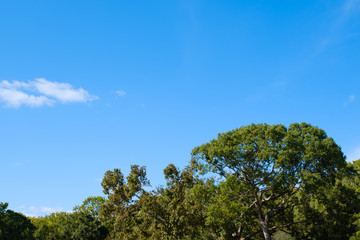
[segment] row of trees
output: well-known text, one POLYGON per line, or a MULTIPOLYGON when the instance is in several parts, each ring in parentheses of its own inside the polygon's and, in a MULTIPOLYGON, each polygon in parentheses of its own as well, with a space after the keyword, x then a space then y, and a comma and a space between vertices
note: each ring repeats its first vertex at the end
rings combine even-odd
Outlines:
POLYGON ((99 212, 99 208, 105 201, 105 199, 101 197, 88 197, 80 207, 75 207, 73 213, 62 212, 54 213, 48 216, 36 218, 24 216, 20 213, 13 212, 12 210, 7 210, 7 203, 0 203, 0 240, 33 240, 37 239, 42 240, 51 240, 84 239, 98 240, 105 239, 108 235, 108 230, 100 221, 97 215, 94 215, 94 212, 99 212))
POLYGON ((360 239, 360 160, 353 163, 346 163, 345 158, 339 146, 322 129, 304 123, 291 125, 287 128, 282 125, 253 124, 218 135, 218 138, 193 149, 191 163, 181 171, 172 164, 163 169, 167 186, 154 188, 147 179, 145 167, 133 165, 128 176, 124 176, 119 168, 106 172, 102 184, 106 198, 98 197, 91 197, 85 200, 83 205, 75 207, 73 213, 56 213, 43 217, 30 219, 6 209, 6 205, 2 204, 0 210, 0 239, 175 239, 309 239, 360 239), (22 217, 22 231, 9 230, 19 225, 20 221, 9 220, 12 213, 22 217), (9 232, 15 232, 22 235, 17 238, 9 232))

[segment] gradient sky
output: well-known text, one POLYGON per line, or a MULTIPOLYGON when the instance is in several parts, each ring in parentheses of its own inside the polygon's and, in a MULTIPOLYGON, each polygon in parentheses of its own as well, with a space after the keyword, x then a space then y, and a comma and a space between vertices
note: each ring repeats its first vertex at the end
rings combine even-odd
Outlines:
POLYGON ((189 162, 191 149, 216 137, 218 133, 253 123, 283 124, 287 126, 294 122, 308 122, 323 129, 341 146, 349 161, 360 159, 360 0, 315 1, 311 0, 277 1, 200 0, 110 1, 71 0, 51 1, 33 1, 2 0, 0 6, 0 201, 9 203, 9 208, 30 215, 44 215, 53 211, 70 210, 89 196, 102 195, 101 180, 105 171, 119 168, 127 174, 131 164, 146 165, 150 182, 155 186, 165 183, 162 171, 170 162, 181 168, 189 162))

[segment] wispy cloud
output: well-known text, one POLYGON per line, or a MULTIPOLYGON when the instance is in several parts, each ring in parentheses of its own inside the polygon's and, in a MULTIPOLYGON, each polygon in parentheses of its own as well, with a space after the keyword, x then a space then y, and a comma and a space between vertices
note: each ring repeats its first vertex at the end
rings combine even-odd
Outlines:
POLYGON ((94 180, 97 182, 102 182, 102 178, 95 178, 94 180))
POLYGON ((360 13, 360 0, 348 0, 343 2, 343 5, 340 6, 339 13, 332 26, 333 30, 338 30, 338 28, 340 28, 349 21, 350 21, 352 17, 354 17, 358 14, 360 13))
POLYGON ((345 107, 349 105, 350 103, 355 101, 355 95, 353 94, 349 96, 347 100, 344 104, 345 107))
POLYGON ((358 13, 360 10, 360 0, 349 0, 344 2, 343 8, 342 6, 344 16, 342 17, 349 17, 354 14, 358 13))
POLYGON ((124 91, 122 90, 118 90, 116 91, 117 95, 121 96, 119 97, 123 97, 128 94, 124 91))
POLYGON ((51 213, 60 212, 70 212, 72 211, 66 210, 62 209, 64 208, 58 207, 54 208, 41 206, 42 207, 37 207, 31 206, 29 207, 21 206, 17 208, 17 210, 27 216, 32 217, 37 217, 41 216, 50 215, 51 213))
POLYGON ((22 106, 36 107, 45 106, 53 106, 56 102, 65 103, 81 102, 83 103, 98 99, 97 96, 90 95, 87 91, 82 88, 75 89, 72 85, 68 83, 54 82, 49 81, 43 78, 40 78, 33 81, 26 82, 14 81, 11 82, 4 80, 0 82, 0 101, 3 102, 6 107, 14 108, 18 108, 22 106))
POLYGON ((332 45, 352 37, 357 37, 358 33, 349 32, 344 30, 345 25, 360 13, 360 0, 348 0, 344 1, 342 5, 337 8, 336 14, 333 19, 334 20, 329 22, 329 28, 327 32, 323 37, 319 42, 315 52, 315 56, 322 52, 328 48, 332 45))

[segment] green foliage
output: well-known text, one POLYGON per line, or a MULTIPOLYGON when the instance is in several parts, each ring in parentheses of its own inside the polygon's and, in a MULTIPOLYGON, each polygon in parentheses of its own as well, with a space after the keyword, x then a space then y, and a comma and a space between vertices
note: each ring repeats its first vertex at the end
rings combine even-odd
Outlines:
POLYGON ((85 199, 82 205, 78 206, 75 206, 73 210, 75 212, 82 212, 92 216, 95 219, 99 217, 99 215, 101 207, 105 202, 105 198, 103 197, 98 196, 98 197, 93 196, 85 199))
POLYGON ((29 219, 25 216, 20 213, 15 212, 11 210, 7 210, 8 203, 4 203, 0 202, 0 240, 33 240, 33 235, 35 228, 29 219))
POLYGON ((218 174, 230 182, 223 186, 232 196, 220 195, 224 200, 218 199, 214 203, 217 210, 216 204, 225 204, 230 210, 236 202, 238 209, 236 215, 237 223, 232 223, 239 228, 230 235, 239 238, 253 238, 262 232, 265 239, 269 239, 272 233, 281 229, 286 230, 290 224, 296 224, 296 221, 288 221, 294 218, 293 207, 304 204, 298 197, 300 193, 308 197, 314 197, 325 188, 334 186, 337 176, 337 172, 346 166, 345 158, 339 146, 320 129, 305 123, 300 124, 292 124, 287 128, 281 125, 254 124, 221 134, 215 140, 195 148, 192 153, 193 157, 192 164, 203 173, 210 171, 218 174), (250 219, 256 219, 258 227, 254 228, 250 219), (230 183, 235 178, 239 181, 235 185, 230 183), (232 204, 227 203, 226 198, 234 200, 232 204))
POLYGON ((103 191, 108 197, 108 198, 101 208, 100 217, 111 229, 112 237, 116 239, 139 239, 142 234, 138 226, 141 226, 143 221, 139 216, 141 208, 141 200, 148 194, 143 187, 148 185, 149 182, 146 177, 146 171, 145 167, 140 167, 137 165, 133 165, 130 172, 125 181, 123 173, 118 169, 114 169, 114 171, 107 171, 102 181, 103 191))
MULTIPOLYGON (((355 191, 359 199, 360 195, 360 159, 349 164, 349 168, 353 171, 351 173, 342 180, 343 184, 349 187, 355 191)), ((350 239, 352 240, 356 240, 360 239, 360 211, 357 211, 354 215, 355 220, 354 224, 356 225, 356 231, 350 239)))
POLYGON ((338 179, 336 183, 333 187, 322 188, 318 195, 309 197, 304 194, 300 193, 299 198, 303 204, 294 207, 294 218, 289 220, 290 221, 298 222, 298 224, 290 226, 287 229, 290 233, 298 239, 332 239, 336 240, 349 239, 353 235, 356 230, 355 220, 356 214, 360 212, 360 204, 359 195, 351 188, 343 184, 342 180, 338 179))
POLYGON ((200 237, 208 235, 203 226, 205 226, 205 207, 193 197, 191 190, 196 184, 200 185, 203 183, 194 175, 194 171, 188 167, 180 172, 174 165, 170 164, 164 171, 167 187, 157 189, 150 191, 144 189, 149 186, 144 167, 132 166, 131 171, 125 182, 124 177, 119 169, 106 172, 103 182, 104 192, 109 195, 108 199, 102 208, 100 216, 104 220, 113 221, 113 239, 165 239, 169 240, 178 239, 203 239, 200 237))
POLYGON ((346 167, 345 158, 339 146, 320 129, 304 123, 291 125, 287 128, 281 125, 269 126, 265 124, 251 125, 221 134, 216 139, 193 150, 191 165, 181 171, 171 164, 164 171, 167 187, 149 191, 145 188, 149 185, 144 167, 134 166, 126 180, 120 170, 107 171, 103 181, 104 193, 108 195, 108 199, 101 209, 100 217, 113 225, 112 239, 260 239, 270 239, 272 234, 275 239, 349 239, 356 231, 359 208, 359 185, 357 184, 359 172, 346 167), (199 173, 206 176, 209 172, 210 177, 202 179, 198 176, 199 173))
POLYGON ((232 175, 230 175, 217 186, 213 185, 209 190, 213 193, 208 197, 207 210, 206 226, 209 228, 214 230, 218 239, 231 239, 238 234, 239 229, 241 229, 243 235, 249 235, 258 224, 253 218, 249 218, 250 214, 244 215, 243 213, 248 212, 247 206, 239 193, 243 191, 245 187, 243 183, 236 177, 232 175), (241 216, 241 219, 238 217, 241 216))
POLYGON ((48 216, 36 218, 33 222, 37 229, 34 234, 34 238, 41 240, 48 240, 52 239, 61 240, 65 240, 69 239, 76 240, 98 240, 105 239, 108 233, 106 229, 100 222, 100 221, 94 218, 89 214, 85 212, 77 211, 79 212, 69 213, 64 212, 54 213, 48 216))
POLYGON ((221 134, 215 139, 194 149, 192 153, 191 165, 181 170, 171 163, 164 169, 165 187, 153 188, 146 176, 146 168, 134 164, 128 176, 124 176, 120 169, 106 172, 102 182, 103 191, 108 197, 89 197, 79 206, 75 206, 72 213, 61 212, 42 217, 29 219, 22 215, 7 209, 7 203, 0 203, 0 239, 75 240, 123 239, 128 240, 156 239, 173 240, 225 240, 230 239, 243 240, 272 239, 278 240, 311 239, 353 240, 360 239, 360 160, 347 164, 339 146, 322 130, 305 123, 300 124, 294 123, 287 128, 282 125, 253 124, 221 134))
POLYGON ((141 217, 146 220, 144 227, 144 231, 146 228, 147 236, 151 239, 166 239, 170 240, 174 239, 199 239, 203 236, 205 236, 209 233, 204 232, 203 226, 205 225, 204 206, 193 198, 191 190, 196 185, 202 185, 202 183, 194 174, 193 170, 188 167, 181 171, 179 171, 172 163, 164 169, 165 178, 167 181, 167 187, 147 195, 142 204, 141 217))
POLYGON ((34 219, 33 222, 37 229, 34 234, 35 238, 41 240, 60 239, 64 239, 67 237, 65 236, 70 236, 71 234, 70 230, 68 229, 68 225, 70 225, 68 216, 69 214, 65 212, 61 212, 57 213, 52 213, 51 215, 34 219))

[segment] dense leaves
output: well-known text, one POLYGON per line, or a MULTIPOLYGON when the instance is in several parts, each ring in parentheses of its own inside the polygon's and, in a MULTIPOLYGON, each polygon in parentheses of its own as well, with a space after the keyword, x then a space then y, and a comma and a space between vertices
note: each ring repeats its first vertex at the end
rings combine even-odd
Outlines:
POLYGON ((7 209, 8 203, 0 203, 0 240, 33 240, 33 233, 36 228, 32 225, 30 220, 23 215, 19 213, 7 209))
MULTIPOLYGON (((236 178, 239 186, 233 197, 237 199, 240 211, 237 215, 238 223, 238 230, 231 235, 238 239, 247 238, 258 235, 259 230, 252 231, 246 225, 249 218, 257 220, 265 239, 270 239, 272 232, 287 228, 295 206, 305 204, 299 195, 307 197, 317 197, 325 188, 332 187, 335 182, 338 171, 346 166, 345 158, 339 146, 336 145, 332 138, 327 137, 325 131, 307 124, 291 124, 288 129, 282 125, 276 125, 270 126, 265 124, 251 125, 221 134, 216 139, 193 150, 194 163, 203 172, 212 171, 227 179, 236 178)), ((297 224, 292 220, 290 223, 297 224)))
POLYGON ((76 212, 80 212, 91 215, 94 219, 98 218, 99 216, 101 206, 105 203, 105 198, 98 196, 99 197, 92 196, 94 197, 88 197, 88 198, 84 200, 83 204, 79 206, 75 206, 73 210, 76 212))
POLYGON ((37 229, 34 235, 36 239, 46 240, 55 239, 65 239, 80 240, 82 239, 97 240, 106 239, 108 231, 100 222, 100 221, 89 214, 82 212, 77 212, 71 213, 61 212, 59 213, 54 213, 48 216, 38 218, 33 221, 37 229))

